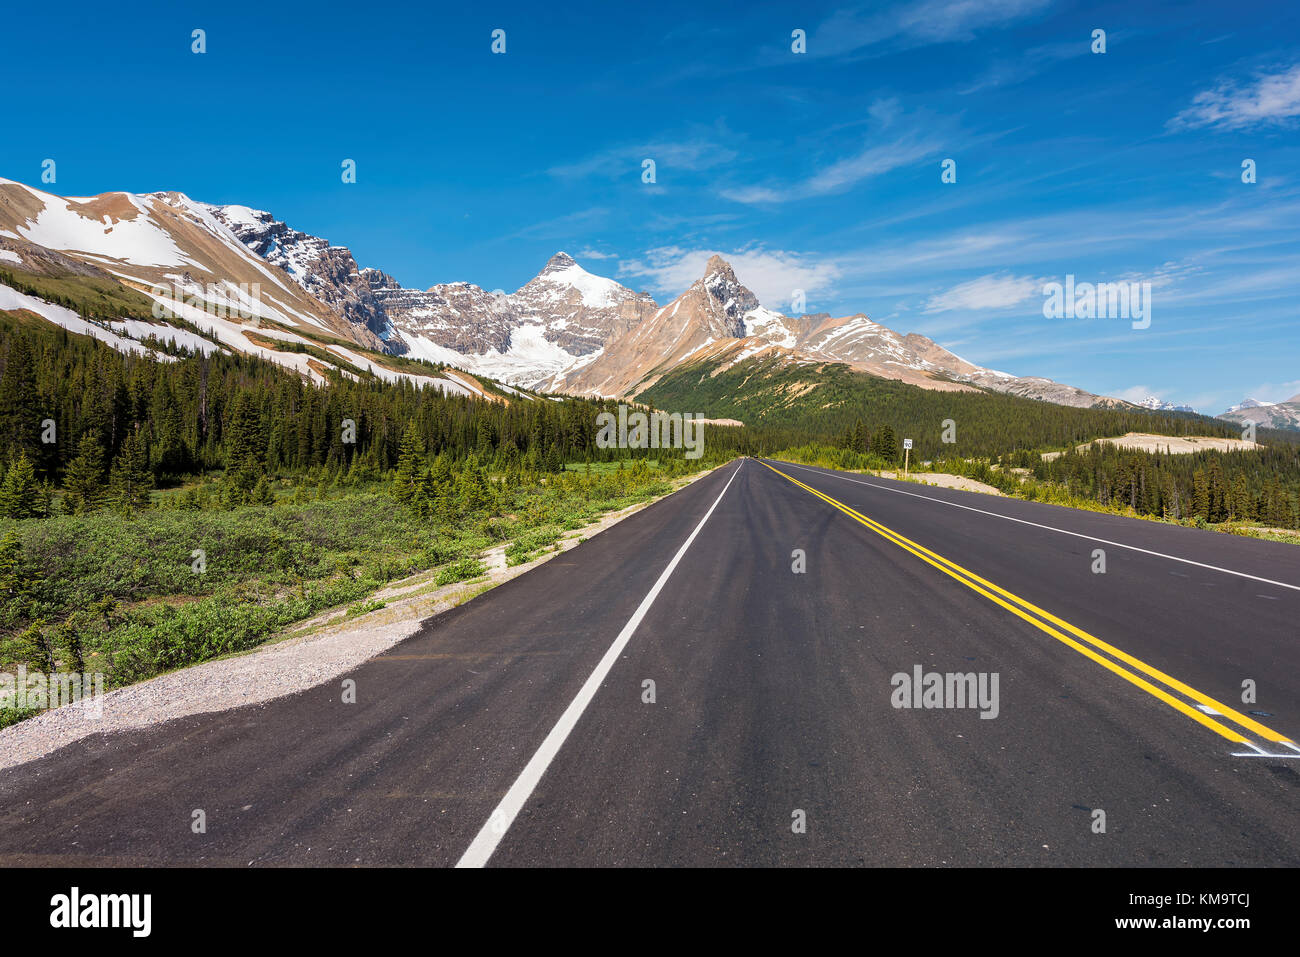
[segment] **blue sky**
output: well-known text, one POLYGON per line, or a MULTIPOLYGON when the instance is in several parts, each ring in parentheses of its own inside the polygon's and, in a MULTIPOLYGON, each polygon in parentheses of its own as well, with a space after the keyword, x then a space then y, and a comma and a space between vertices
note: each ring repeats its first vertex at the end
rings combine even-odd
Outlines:
POLYGON ((7 69, 0 174, 39 186, 42 159, 56 158, 60 194, 177 189, 206 202, 247 204, 352 250, 361 264, 379 267, 411 287, 459 279, 510 291, 527 281, 556 249, 665 302, 699 275, 709 254, 722 253, 769 307, 789 312, 794 289, 805 290, 807 312, 863 313, 900 331, 926 334, 973 362, 1135 399, 1149 393, 1213 413, 1248 395, 1275 401, 1300 393, 1300 6, 1292 2, 1072 4, 1061 0, 922 0, 854 6, 762 3, 450 5, 183 3, 104 5, 76 1, 52 7, 10 5, 0 43, 7 69), (1124 319, 1044 319, 1042 286, 1072 273, 1078 282, 1151 281, 1151 327, 1137 331, 1124 319), (207 53, 191 53, 191 30, 206 30, 207 53), (341 183, 340 163, 356 160, 357 183, 341 183), (506 54, 491 53, 492 30, 506 30, 506 54), (943 160, 956 161, 957 182, 940 182, 943 160), (1093 30, 1106 30, 1106 53, 1091 53, 1093 30), (1255 160, 1257 183, 1242 183, 1242 160, 1255 160), (805 30, 807 53, 791 52, 793 30, 805 30), (656 183, 642 182, 643 159, 656 161, 656 183))

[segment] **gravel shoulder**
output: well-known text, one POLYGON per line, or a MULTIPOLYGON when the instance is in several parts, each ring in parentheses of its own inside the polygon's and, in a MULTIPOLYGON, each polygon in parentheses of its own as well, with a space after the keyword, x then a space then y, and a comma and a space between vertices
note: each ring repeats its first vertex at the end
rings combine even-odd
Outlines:
POLYGON ((990 485, 966 477, 942 473, 910 473, 905 479, 899 472, 881 471, 877 473, 880 477, 892 479, 909 481, 921 484, 944 488, 956 489, 1000 496, 1004 494, 998 489, 990 485))

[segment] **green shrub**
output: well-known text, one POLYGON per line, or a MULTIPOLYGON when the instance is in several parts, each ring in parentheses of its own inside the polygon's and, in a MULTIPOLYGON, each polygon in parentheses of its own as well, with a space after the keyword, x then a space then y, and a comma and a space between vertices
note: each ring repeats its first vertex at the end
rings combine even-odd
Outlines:
POLYGON ((435 578, 435 584, 439 586, 445 585, 474 578, 485 573, 486 569, 480 561, 475 558, 465 558, 454 562, 439 570, 435 578))

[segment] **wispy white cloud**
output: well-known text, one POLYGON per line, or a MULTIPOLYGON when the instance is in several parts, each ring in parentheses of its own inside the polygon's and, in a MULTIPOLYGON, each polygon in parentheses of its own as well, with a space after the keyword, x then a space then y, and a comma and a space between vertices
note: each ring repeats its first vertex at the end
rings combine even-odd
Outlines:
POLYGON ((901 113, 901 104, 897 97, 877 98, 868 108, 868 116, 881 127, 888 127, 901 113))
POLYGON ((1192 104, 1168 122, 1171 129, 1187 129, 1207 127, 1223 130, 1242 129, 1259 125, 1277 125, 1288 124, 1300 118, 1300 62, 1284 69, 1256 74, 1252 81, 1244 85, 1232 79, 1222 79, 1212 88, 1197 94, 1193 99, 1192 104))
POLYGON ((783 202, 791 199, 796 198, 792 191, 763 186, 746 186, 725 189, 720 192, 723 197, 743 204, 766 204, 783 202))
POLYGON ((923 311, 933 313, 955 310, 982 310, 1008 308, 1040 295, 1045 280, 1028 276, 1015 276, 1008 274, 989 274, 957 285, 929 299, 923 311))
POLYGON ((641 177, 643 160, 650 159, 655 162, 658 176, 670 170, 683 170, 693 172, 710 169, 730 162, 739 154, 731 147, 702 137, 683 140, 660 140, 612 147, 569 164, 562 164, 550 168, 546 171, 556 178, 577 179, 593 176, 609 178, 629 177, 635 179, 641 177))
POLYGON ((984 31, 1006 26, 1042 11, 1051 5, 1051 0, 916 0, 883 10, 877 4, 863 5, 838 11, 817 27, 809 38, 808 56, 840 56, 884 45, 890 47, 912 47, 951 42, 968 42, 984 31))
POLYGON ((865 180, 872 179, 938 154, 944 145, 944 139, 933 133, 923 133, 915 130, 904 134, 891 142, 867 146, 857 153, 833 162, 804 179, 787 185, 761 184, 723 189, 720 194, 725 198, 745 204, 771 204, 842 192, 865 180))
POLYGON ((1090 53, 1089 38, 1085 35, 1073 41, 1042 45, 1032 48, 1017 56, 1000 58, 968 86, 957 91, 962 96, 989 89, 1013 85, 1027 80, 1060 62, 1090 53))
POLYGON ((1293 380, 1288 382, 1274 383, 1262 383, 1252 388, 1248 397, 1267 403, 1277 403, 1300 398, 1300 380, 1293 380))
POLYGON ((579 260, 604 260, 616 258, 616 254, 604 252, 591 247, 584 247, 573 255, 579 260))
POLYGON ((1162 392, 1145 385, 1138 385, 1119 390, 1110 390, 1109 395, 1116 398, 1135 403, 1140 403, 1149 397, 1153 397, 1161 401, 1169 401, 1162 392))
POLYGON ((503 237, 502 240, 523 239, 566 239, 580 232, 587 232, 608 217, 610 210, 605 207, 591 207, 525 226, 503 237))

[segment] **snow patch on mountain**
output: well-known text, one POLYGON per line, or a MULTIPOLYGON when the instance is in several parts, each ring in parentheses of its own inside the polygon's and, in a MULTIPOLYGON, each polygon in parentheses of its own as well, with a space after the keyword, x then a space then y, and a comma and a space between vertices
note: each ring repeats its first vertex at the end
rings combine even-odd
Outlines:
POLYGON ((759 337, 771 343, 793 349, 798 338, 787 325, 785 316, 760 306, 745 313, 742 318, 745 335, 751 337, 759 337))
POLYGON ((27 310, 74 333, 91 336, 122 352, 132 352, 162 361, 175 361, 174 357, 151 349, 141 343, 83 319, 71 310, 19 292, 5 285, 0 284, 0 311, 27 310))
POLYGON ((509 346, 505 350, 489 349, 482 353, 463 353, 439 344, 423 335, 412 333, 405 334, 410 356, 463 369, 501 381, 529 388, 562 370, 573 365, 578 358, 546 338, 545 327, 540 324, 529 324, 517 327, 511 333, 509 346))
POLYGON ((112 213, 104 212, 93 219, 82 211, 86 204, 75 204, 55 195, 22 186, 43 203, 43 208, 23 225, 18 225, 15 237, 58 251, 75 250, 134 265, 151 267, 198 266, 198 262, 183 253, 170 234, 153 220, 147 207, 135 195, 127 193, 105 194, 114 199, 121 198, 112 213))
POLYGON ((135 319, 109 321, 110 328, 115 332, 135 340, 146 340, 152 338, 203 354, 208 355, 221 352, 220 347, 209 340, 189 330, 176 327, 163 323, 155 324, 135 319))
POLYGON ((1253 398, 1247 398, 1240 403, 1232 406, 1225 411, 1228 413, 1238 412, 1246 409, 1261 408, 1274 403, 1265 403, 1253 398))
POLYGON ((565 299, 569 288, 577 290, 585 307, 598 309, 616 306, 626 291, 618 282, 589 273, 567 254, 561 251, 554 256, 535 280, 539 289, 546 289, 552 299, 565 299))

